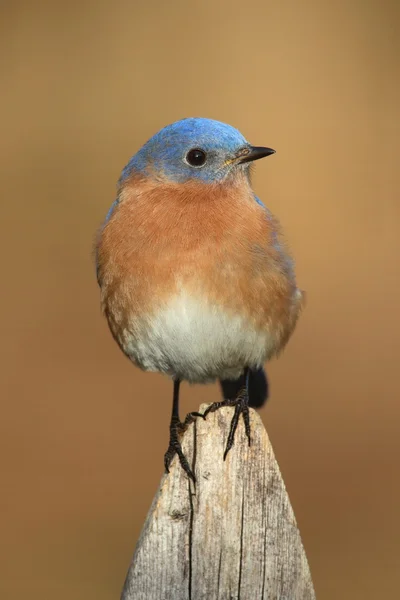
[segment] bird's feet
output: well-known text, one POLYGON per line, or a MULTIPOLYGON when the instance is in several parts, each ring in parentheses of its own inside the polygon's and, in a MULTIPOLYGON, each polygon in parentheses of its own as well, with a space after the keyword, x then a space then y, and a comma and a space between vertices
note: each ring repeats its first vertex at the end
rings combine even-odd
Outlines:
POLYGON ((195 483, 196 481, 194 474, 184 454, 183 453, 180 439, 189 424, 195 421, 196 417, 205 417, 201 413, 195 412, 190 412, 185 418, 184 422, 180 422, 179 418, 174 416, 172 417, 170 425, 170 437, 169 446, 164 456, 164 462, 166 473, 169 473, 169 468, 173 458, 177 453, 181 466, 191 480, 195 483))
POLYGON ((240 391, 236 399, 226 399, 222 401, 211 404, 204 413, 203 417, 205 418, 210 412, 214 412, 219 409, 226 406, 235 406, 235 411, 231 421, 230 429, 225 450, 223 459, 225 460, 229 451, 233 447, 235 434, 240 416, 242 413, 245 426, 245 430, 249 446, 251 445, 250 426, 247 387, 243 387, 240 391))

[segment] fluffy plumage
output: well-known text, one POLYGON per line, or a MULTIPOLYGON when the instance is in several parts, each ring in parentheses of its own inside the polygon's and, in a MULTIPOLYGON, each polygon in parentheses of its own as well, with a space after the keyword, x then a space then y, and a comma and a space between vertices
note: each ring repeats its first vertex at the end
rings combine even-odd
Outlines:
POLYGON ((165 372, 172 376, 194 382, 205 382, 220 378, 237 378, 246 366, 257 368, 283 348, 293 329, 301 306, 301 293, 296 287, 292 262, 280 241, 277 222, 255 199, 244 171, 240 171, 228 182, 213 184, 189 181, 184 183, 166 182, 162 184, 135 174, 126 180, 120 190, 119 201, 102 232, 98 249, 98 267, 102 306, 115 339, 128 357, 143 369, 165 372))

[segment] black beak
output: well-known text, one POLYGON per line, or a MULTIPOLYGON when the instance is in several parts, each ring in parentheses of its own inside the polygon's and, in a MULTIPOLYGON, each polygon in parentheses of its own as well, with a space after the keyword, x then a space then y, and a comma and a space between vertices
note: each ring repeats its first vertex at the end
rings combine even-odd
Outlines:
POLYGON ((265 147, 259 147, 251 146, 246 148, 247 152, 241 151, 244 153, 240 157, 239 163, 244 163, 254 161, 265 157, 274 154, 275 150, 265 147))

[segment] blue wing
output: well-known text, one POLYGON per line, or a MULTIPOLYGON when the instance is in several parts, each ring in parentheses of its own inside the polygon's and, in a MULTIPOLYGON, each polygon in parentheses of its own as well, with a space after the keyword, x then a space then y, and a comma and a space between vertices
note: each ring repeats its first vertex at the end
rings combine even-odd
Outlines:
POLYGON ((266 210, 267 210, 265 206, 261 200, 254 194, 254 197, 257 203, 261 206, 266 210))

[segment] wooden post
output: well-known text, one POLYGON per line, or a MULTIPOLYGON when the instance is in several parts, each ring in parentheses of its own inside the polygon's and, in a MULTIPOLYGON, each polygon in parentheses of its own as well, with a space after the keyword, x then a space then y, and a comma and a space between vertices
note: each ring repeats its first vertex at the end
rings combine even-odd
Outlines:
MULTIPOLYGON (((233 408, 224 408, 208 415, 206 422, 199 419, 188 428, 183 438, 183 449, 197 478, 196 487, 191 483, 175 458, 169 475, 163 476, 159 489, 154 499, 135 551, 122 594, 123 600, 316 600, 307 561, 289 499, 268 437, 259 415, 250 408, 252 446, 248 446, 242 418, 236 432, 235 443, 224 463, 223 452, 233 412, 233 408)), ((202 405, 199 412, 203 412, 208 405, 202 405)))

